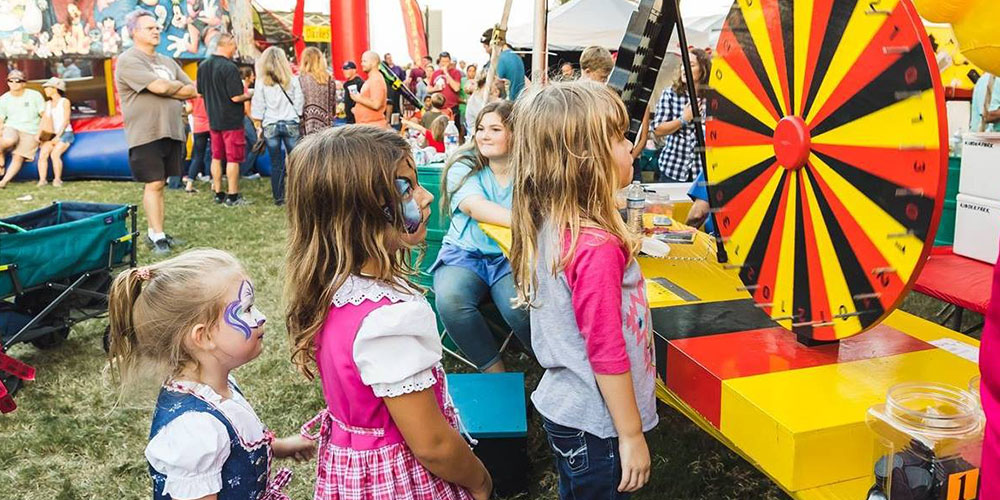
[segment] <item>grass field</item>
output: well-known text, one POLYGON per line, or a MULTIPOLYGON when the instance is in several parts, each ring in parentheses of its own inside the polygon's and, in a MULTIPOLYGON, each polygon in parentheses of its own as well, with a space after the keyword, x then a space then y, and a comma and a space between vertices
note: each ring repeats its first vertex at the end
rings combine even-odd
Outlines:
MULTIPOLYGON (((106 363, 100 340, 107 322, 99 318, 76 326, 65 344, 44 352, 24 343, 13 347, 9 353, 37 367, 37 381, 27 384, 17 396, 18 411, 0 417, 0 499, 137 499, 151 496, 143 449, 147 441, 154 392, 138 391, 117 405, 117 391, 104 371, 106 363)), ((229 208, 212 204, 206 184, 196 196, 173 190, 167 193, 167 232, 187 241, 186 248, 214 247, 229 251, 243 261, 256 285, 258 306, 269 316, 267 344, 261 357, 234 373, 262 419, 279 435, 294 434, 302 423, 313 416, 323 405, 319 383, 307 381, 293 370, 281 318, 282 265, 286 230, 283 210, 272 205, 267 179, 243 182, 245 194, 255 203, 247 207, 229 208)), ((661 421, 648 442, 653 455, 653 480, 636 499, 757 499, 788 498, 758 471, 670 408, 661 408, 661 421)), ((33 183, 17 183, 0 192, 0 217, 43 207, 55 199, 141 204, 141 186, 130 182, 72 182, 61 188, 36 188, 33 183), (15 201, 28 193, 34 197, 29 202, 15 201)), ((533 472, 531 493, 523 498, 557 499, 555 475, 537 416, 530 417, 529 451, 533 472)), ((311 498, 314 464, 287 465, 296 473, 288 492, 293 500, 311 498)), ((924 296, 909 297, 903 308, 929 318, 940 304, 924 296)), ((541 373, 529 359, 509 359, 510 366, 525 371, 532 389, 541 373)), ((140 265, 153 260, 145 247, 139 247, 140 265)), ((974 324, 979 318, 967 313, 965 323, 974 324)), ((447 363, 450 371, 464 371, 456 363, 447 363)), ((145 231, 145 222, 140 218, 140 228, 145 231)))

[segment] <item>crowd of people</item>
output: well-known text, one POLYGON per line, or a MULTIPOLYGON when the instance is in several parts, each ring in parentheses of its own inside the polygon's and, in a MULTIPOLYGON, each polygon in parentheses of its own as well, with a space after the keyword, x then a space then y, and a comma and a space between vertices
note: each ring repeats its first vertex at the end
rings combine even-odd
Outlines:
MULTIPOLYGON (((547 371, 531 398, 551 443, 562 498, 626 498, 649 480, 650 457, 644 434, 656 425, 652 340, 646 296, 635 257, 638 244, 615 209, 615 192, 632 181, 636 147, 624 137, 630 122, 621 99, 604 84, 615 65, 607 49, 592 47, 552 85, 531 85, 520 58, 507 46, 498 53, 495 85, 485 85, 489 68, 453 60, 448 51, 405 68, 371 50, 342 65, 345 81, 335 81, 318 49, 304 50, 295 73, 284 51, 268 47, 251 72, 238 68, 233 40, 224 34, 191 81, 173 61, 153 51, 160 32, 152 16, 140 12, 128 19, 135 43, 120 59, 117 73, 134 177, 145 184, 144 204, 149 220, 147 240, 159 254, 178 244, 163 228, 163 191, 168 178, 182 173, 183 107, 190 109, 196 151, 184 187, 193 192, 207 162, 215 202, 231 206, 246 204, 238 189, 254 149, 269 151, 273 202, 286 206, 289 223, 285 319, 295 364, 308 378, 318 372, 327 404, 296 436, 261 440, 268 432, 229 373, 260 354, 266 317, 255 307, 253 282, 241 264, 224 252, 203 249, 121 274, 111 292, 111 356, 126 382, 143 358, 169 365, 171 374, 161 390, 146 453, 156 495, 183 499, 222 494, 253 497, 280 487, 282 474, 271 478, 259 457, 318 458, 315 498, 381 498, 379 492, 395 491, 393 498, 489 499, 493 480, 459 432, 459 420, 445 388, 437 316, 464 355, 482 372, 504 372, 502 339, 488 325, 501 323, 515 345, 547 371), (432 202, 450 219, 440 252, 430 267, 437 314, 414 281, 406 249, 423 243, 432 202), (414 140, 442 152, 444 131, 453 125, 466 141, 447 156, 438 201, 417 182, 414 140), (478 224, 485 222, 513 228, 515 244, 509 259, 478 224), (382 62, 425 104, 419 108, 388 86, 379 69, 382 62), (347 124, 333 127, 341 111, 347 124)), ((482 34, 485 60, 494 32, 482 34)))

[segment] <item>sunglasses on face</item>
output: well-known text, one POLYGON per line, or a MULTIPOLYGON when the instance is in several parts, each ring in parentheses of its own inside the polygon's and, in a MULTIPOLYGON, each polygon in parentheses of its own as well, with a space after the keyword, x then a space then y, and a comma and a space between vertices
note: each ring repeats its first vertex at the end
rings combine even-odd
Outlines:
POLYGON ((19 79, 7 79, 8 83, 25 83, 25 80, 19 79))

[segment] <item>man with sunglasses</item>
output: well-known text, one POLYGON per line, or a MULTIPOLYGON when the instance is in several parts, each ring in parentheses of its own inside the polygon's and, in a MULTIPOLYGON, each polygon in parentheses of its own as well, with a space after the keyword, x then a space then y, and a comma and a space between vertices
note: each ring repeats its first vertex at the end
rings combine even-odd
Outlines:
POLYGON ((0 97, 0 158, 0 172, 3 176, 0 180, 0 188, 4 188, 18 173, 24 161, 33 159, 39 146, 38 135, 40 131, 41 115, 44 109, 44 100, 39 92, 26 88, 26 80, 24 74, 18 70, 9 71, 7 82, 10 90, 0 97), (4 157, 9 150, 11 154, 11 162, 7 169, 4 169, 4 157))
POLYGON ((126 25, 135 44, 119 56, 115 71, 115 79, 121 101, 126 139, 129 147, 129 165, 135 180, 144 183, 143 204, 149 225, 147 241, 155 254, 167 254, 176 243, 164 231, 164 190, 167 177, 181 175, 184 163, 186 134, 183 116, 183 102, 198 95, 191 80, 174 60, 156 52, 162 29, 150 12, 139 9, 126 16, 126 25))

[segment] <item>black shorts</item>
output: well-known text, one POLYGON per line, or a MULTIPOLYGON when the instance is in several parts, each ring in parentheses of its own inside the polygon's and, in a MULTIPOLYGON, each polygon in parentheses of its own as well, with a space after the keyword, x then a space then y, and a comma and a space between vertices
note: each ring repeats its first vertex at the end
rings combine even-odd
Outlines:
POLYGON ((128 149, 129 166, 135 181, 145 183, 164 181, 171 176, 180 176, 183 170, 185 155, 185 144, 181 141, 168 138, 162 138, 155 141, 128 149))

